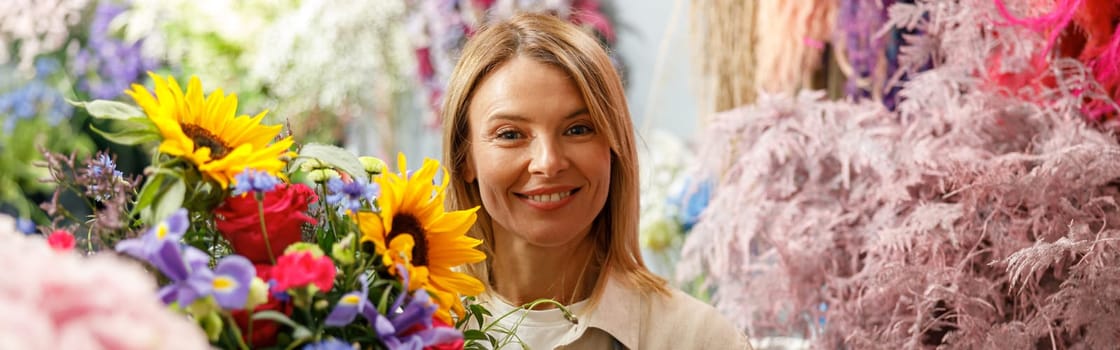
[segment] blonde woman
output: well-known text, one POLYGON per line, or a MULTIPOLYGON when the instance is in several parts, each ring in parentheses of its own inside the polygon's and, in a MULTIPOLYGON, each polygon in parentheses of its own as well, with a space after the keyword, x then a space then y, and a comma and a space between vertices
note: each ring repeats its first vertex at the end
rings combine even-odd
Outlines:
POLYGON ((600 43, 573 25, 548 15, 523 14, 484 28, 469 40, 451 77, 444 107, 444 162, 451 174, 447 206, 452 210, 481 206, 472 235, 483 240, 488 259, 468 269, 488 287, 481 300, 497 316, 538 299, 554 299, 571 313, 546 305, 500 321, 501 327, 516 328, 516 340, 533 349, 749 349, 745 337, 711 307, 673 289, 644 266, 638 245, 638 168, 633 128, 620 79, 600 43))

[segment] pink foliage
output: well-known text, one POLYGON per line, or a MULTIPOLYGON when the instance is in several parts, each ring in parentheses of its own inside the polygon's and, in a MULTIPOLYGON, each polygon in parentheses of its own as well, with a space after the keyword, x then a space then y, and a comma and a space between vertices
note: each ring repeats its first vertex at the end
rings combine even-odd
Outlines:
POLYGON ((1041 84, 1028 96, 987 89, 988 55, 1000 53, 1005 72, 1016 74, 1030 68, 1034 53, 1045 45, 1045 39, 1019 27, 989 28, 983 25, 1000 16, 991 0, 920 1, 892 6, 888 25, 914 24, 925 33, 924 44, 905 53, 913 59, 900 59, 900 69, 909 73, 895 113, 876 104, 824 101, 822 93, 803 93, 798 96, 764 95, 753 105, 722 113, 710 125, 701 143, 698 176, 719 179, 710 205, 685 243, 678 279, 706 276, 716 306, 754 336, 792 335, 810 338, 816 347, 829 349, 972 348, 1019 349, 1023 348, 1092 349, 1114 347, 1120 339, 1120 180, 1120 144, 1113 136, 1086 124, 1080 115, 1087 95, 1110 101, 1081 62, 1073 59, 1053 59, 1033 79, 1052 81, 1053 85, 1041 84), (935 63, 931 69, 918 70, 921 56, 935 63))
POLYGON ((5 270, 0 282, 0 340, 0 349, 209 349, 208 343, 201 330, 184 316, 175 314, 158 300, 155 281, 136 264, 109 254, 100 254, 90 257, 83 257, 74 253, 53 250, 44 239, 26 236, 0 224, 0 265, 5 270))

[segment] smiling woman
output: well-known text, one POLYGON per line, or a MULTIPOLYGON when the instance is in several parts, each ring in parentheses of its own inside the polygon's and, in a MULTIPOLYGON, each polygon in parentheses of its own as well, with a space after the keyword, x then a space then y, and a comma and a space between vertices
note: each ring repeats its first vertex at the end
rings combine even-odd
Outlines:
POLYGON ((531 348, 730 349, 750 348, 744 336, 709 306, 667 286, 665 282, 647 270, 638 249, 638 174, 632 124, 619 77, 601 44, 575 26, 548 15, 523 14, 485 28, 467 43, 449 84, 444 109, 444 158, 451 171, 447 203, 451 210, 482 206, 470 235, 483 239, 487 259, 467 269, 487 286, 481 301, 498 315, 510 310, 521 315, 496 321, 501 327, 515 330, 516 339, 531 348), (541 299, 552 299, 565 307, 517 311, 518 307, 541 299))

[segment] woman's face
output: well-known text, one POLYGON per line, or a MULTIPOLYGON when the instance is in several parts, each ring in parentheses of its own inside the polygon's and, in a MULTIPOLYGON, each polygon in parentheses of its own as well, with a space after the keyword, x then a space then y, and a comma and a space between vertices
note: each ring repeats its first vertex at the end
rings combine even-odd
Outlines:
POLYGON ((517 240, 539 247, 557 247, 576 244, 587 235, 594 219, 601 211, 607 199, 610 181, 610 149, 606 137, 594 127, 586 105, 576 86, 561 69, 518 56, 507 62, 484 78, 478 86, 469 105, 470 147, 465 175, 467 181, 477 180, 484 209, 492 217, 496 236, 504 240, 517 240))

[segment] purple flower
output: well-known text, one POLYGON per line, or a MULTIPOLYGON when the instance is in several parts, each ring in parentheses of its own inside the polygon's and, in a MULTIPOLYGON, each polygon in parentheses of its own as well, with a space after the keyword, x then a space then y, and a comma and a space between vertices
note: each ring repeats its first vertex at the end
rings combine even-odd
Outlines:
POLYGON ((124 180, 122 172, 116 170, 116 165, 112 158, 106 153, 99 152, 96 156, 87 161, 87 168, 83 170, 84 175, 83 178, 87 180, 87 193, 99 202, 103 202, 109 199, 114 195, 117 194, 116 187, 124 180))
POLYGON ((345 294, 327 317, 324 323, 328 326, 340 327, 351 323, 360 312, 370 323, 376 323, 379 317, 383 318, 368 299, 368 275, 363 273, 360 277, 360 291, 356 291, 345 294))
POLYGON ((72 61, 73 71, 78 77, 78 88, 89 93, 95 99, 112 99, 120 95, 132 83, 143 77, 145 71, 153 70, 157 65, 155 60, 143 56, 141 52, 142 40, 129 43, 112 38, 110 31, 110 24, 113 19, 125 11, 124 7, 103 1, 97 8, 89 28, 89 38, 85 48, 77 53, 72 61))
POLYGON ((393 310, 388 317, 379 315, 373 325, 380 339, 389 349, 409 349, 420 350, 428 346, 452 342, 461 338, 462 334, 453 328, 443 327, 432 327, 433 315, 438 308, 436 304, 432 302, 427 292, 423 289, 416 290, 402 309, 402 303, 408 295, 408 287, 407 282, 409 278, 407 270, 401 265, 396 266, 404 281, 403 290, 389 310, 393 310), (423 325, 419 331, 414 331, 415 326, 423 325))
MULTIPOLYGON (((385 324, 382 320, 374 325, 382 342, 390 349, 410 349, 419 350, 428 346, 452 342, 460 339, 462 335, 456 329, 448 327, 432 327, 432 317, 438 307, 433 303, 425 290, 419 289, 413 293, 412 297, 405 306, 389 316, 389 324, 385 324), (414 327, 422 325, 421 331, 412 331, 414 327)), ((406 296, 403 292, 397 303, 406 296)))
POLYGON ((116 170, 116 166, 114 161, 107 153, 99 152, 95 158, 91 162, 89 168, 89 172, 91 176, 100 176, 111 173, 115 177, 122 177, 123 175, 120 171, 116 170))
POLYGON ((117 252, 123 253, 144 261, 151 261, 159 249, 162 249, 163 242, 168 241, 177 243, 182 237, 189 225, 186 209, 179 209, 167 218, 155 226, 150 229, 142 236, 138 238, 123 240, 114 247, 117 252))
POLYGON ((306 350, 352 350, 355 348, 353 346, 345 342, 333 338, 319 342, 308 344, 301 349, 306 350))
POLYGON ((234 179, 234 186, 233 195, 239 195, 251 192, 264 193, 272 191, 276 186, 280 184, 280 180, 276 177, 266 172, 253 169, 247 169, 236 175, 234 179))
POLYGON ((176 301, 180 306, 185 307, 200 298, 210 295, 213 289, 213 273, 208 269, 209 256, 200 250, 190 246, 180 247, 178 242, 170 240, 162 240, 149 262, 163 273, 172 282, 160 289, 159 294, 162 300, 166 305, 176 301))
POLYGON ((372 204, 379 193, 379 187, 376 183, 372 184, 363 179, 359 179, 348 183, 343 183, 339 178, 331 178, 327 184, 328 189, 327 204, 339 206, 339 212, 353 211, 356 212, 362 208, 363 200, 372 204))
POLYGON ((231 255, 223 258, 219 261, 215 270, 212 282, 214 298, 220 306, 228 310, 241 309, 245 307, 248 297, 250 285, 256 274, 255 266, 246 258, 239 255, 231 255))
POLYGON ((250 284, 256 272, 252 264, 244 256, 232 255, 219 260, 216 271, 209 270, 209 256, 200 250, 191 246, 181 246, 176 241, 164 240, 159 244, 159 249, 149 262, 163 273, 172 282, 160 289, 159 294, 163 302, 167 304, 175 302, 184 307, 199 299, 213 295, 219 306, 226 309, 242 309, 247 301, 250 284))
POLYGON ((159 295, 166 304, 177 302, 182 306, 186 306, 198 299, 213 295, 219 306, 228 309, 238 309, 243 308, 247 300, 250 284, 256 273, 255 268, 247 258, 237 255, 230 255, 220 260, 213 272, 209 267, 210 256, 198 249, 190 246, 181 246, 179 242, 189 225, 186 209, 180 209, 151 229, 142 237, 119 242, 115 247, 117 251, 147 262, 156 268, 172 282, 160 289, 159 295))
MULTIPOLYGON (((428 293, 422 289, 415 291, 410 297, 407 284, 402 286, 403 290, 398 296, 389 310, 394 310, 387 316, 379 314, 374 306, 368 300, 368 276, 364 274, 360 277, 362 290, 345 294, 327 318, 324 324, 337 327, 349 324, 360 313, 372 324, 380 339, 389 349, 422 349, 427 346, 446 343, 461 338, 461 334, 453 328, 441 327, 432 327, 433 315, 439 306, 432 302, 428 293)), ((402 280, 408 281, 408 272, 403 267, 397 266, 399 272, 403 274, 402 280)))

